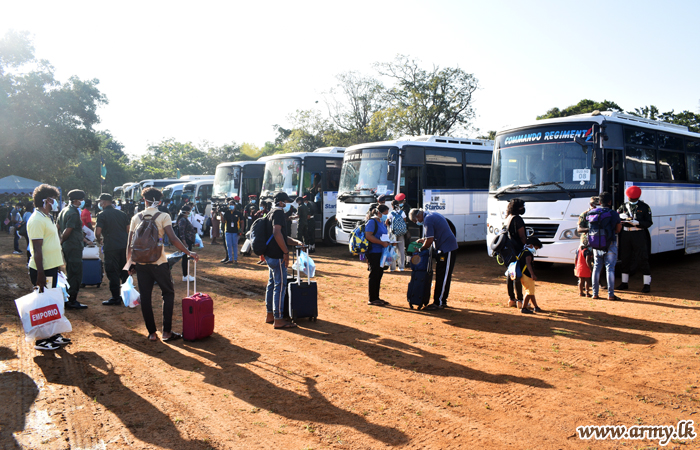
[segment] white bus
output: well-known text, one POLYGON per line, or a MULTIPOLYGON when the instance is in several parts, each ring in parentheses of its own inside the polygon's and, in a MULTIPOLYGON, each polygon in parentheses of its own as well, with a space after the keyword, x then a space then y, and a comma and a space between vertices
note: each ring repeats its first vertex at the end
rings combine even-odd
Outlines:
POLYGON ((182 192, 185 185, 184 183, 175 183, 167 186, 163 188, 163 200, 170 200, 172 205, 178 206, 182 203, 182 192))
MULTIPOLYGON (((391 200, 399 193, 405 194, 407 203, 412 207, 418 207, 444 215, 453 226, 459 243, 471 243, 485 240, 487 192, 493 141, 439 136, 420 136, 416 137, 404 137, 399 140, 361 144, 350 147, 346 150, 342 170, 337 206, 337 223, 336 234, 338 243, 348 243, 351 232, 364 220, 370 204, 375 202, 378 196, 384 194, 391 200)), ((412 237, 420 237, 421 229, 407 221, 412 237)))
POLYGON ((327 244, 335 243, 335 228, 336 200, 343 157, 344 147, 324 147, 311 152, 306 152, 278 154, 267 157, 261 195, 261 199, 271 200, 276 192, 284 191, 293 199, 300 195, 312 195, 317 213, 315 220, 316 226, 316 239, 322 239, 327 244), (318 214, 323 215, 320 221, 318 214))
POLYGON ((192 181, 185 184, 182 190, 182 195, 183 197, 187 196, 194 204, 196 209, 196 213, 204 216, 206 218, 211 218, 211 199, 214 181, 215 180, 200 180, 196 181, 192 181))
POLYGON ((152 179, 148 179, 140 181, 129 188, 130 196, 126 199, 132 199, 137 204, 141 199, 141 194, 144 189, 148 187, 154 187, 162 189, 172 184, 181 183, 186 183, 193 180, 213 180, 215 175, 188 175, 180 178, 152 179))
POLYGON ((576 231, 579 214, 588 209, 589 198, 607 190, 612 196, 615 209, 625 201, 624 192, 627 187, 637 184, 642 190, 642 200, 651 206, 654 224, 650 229, 652 254, 679 249, 691 254, 700 251, 700 134, 691 132, 685 127, 614 112, 595 113, 538 121, 526 126, 500 131, 496 137, 489 192, 488 217, 489 244, 504 224, 507 202, 514 198, 521 198, 527 203, 524 218, 528 234, 538 237, 545 245, 538 252, 538 260, 556 263, 574 263, 579 241, 576 231))
POLYGON ((135 183, 130 182, 122 185, 123 186, 118 186, 113 189, 113 199, 116 203, 117 200, 121 200, 123 203, 125 200, 125 191, 131 186, 135 184, 135 183))
POLYGON ((211 198, 213 203, 221 205, 225 202, 226 198, 232 198, 238 195, 244 208, 247 205, 250 195, 260 196, 265 165, 266 156, 256 161, 242 161, 217 164, 211 198))

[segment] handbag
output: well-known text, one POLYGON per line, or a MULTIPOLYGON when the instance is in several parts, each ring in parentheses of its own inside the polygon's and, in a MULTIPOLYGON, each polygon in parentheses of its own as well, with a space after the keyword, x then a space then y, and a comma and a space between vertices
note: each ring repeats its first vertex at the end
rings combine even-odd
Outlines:
POLYGON ((41 293, 37 287, 29 294, 15 300, 16 305, 25 333, 25 339, 29 342, 36 340, 45 339, 58 334, 72 331, 72 326, 64 314, 64 297, 61 289, 53 288, 46 288, 41 293))

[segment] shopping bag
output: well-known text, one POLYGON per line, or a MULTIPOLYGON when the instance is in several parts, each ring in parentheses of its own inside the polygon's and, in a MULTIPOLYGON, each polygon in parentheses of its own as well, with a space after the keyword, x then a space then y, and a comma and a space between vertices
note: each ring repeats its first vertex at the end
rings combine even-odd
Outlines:
POLYGON ((309 277, 312 278, 315 276, 315 263, 305 251, 301 251, 298 258, 292 266, 293 270, 302 272, 309 277))
POLYGON ((382 256, 380 262, 380 267, 390 266, 396 260, 397 256, 397 249, 392 245, 388 245, 390 246, 385 247, 382 253, 382 256))
POLYGON ((204 246, 203 242, 199 234, 196 233, 195 236, 195 246, 198 248, 203 248, 204 246))
POLYGON ((53 288, 45 288, 42 294, 37 288, 29 294, 15 300, 16 306, 24 328, 26 341, 30 342, 36 340, 45 339, 58 334, 72 331, 72 326, 64 314, 64 297, 61 289, 53 288))
POLYGON ((125 306, 132 308, 139 306, 140 302, 140 296, 139 292, 135 288, 133 282, 133 277, 129 276, 125 282, 121 286, 121 296, 125 306))
POLYGON ((68 301, 68 295, 67 291, 70 287, 69 283, 68 283, 66 275, 61 271, 59 271, 57 277, 57 288, 61 289, 63 293, 64 297, 64 301, 68 301))

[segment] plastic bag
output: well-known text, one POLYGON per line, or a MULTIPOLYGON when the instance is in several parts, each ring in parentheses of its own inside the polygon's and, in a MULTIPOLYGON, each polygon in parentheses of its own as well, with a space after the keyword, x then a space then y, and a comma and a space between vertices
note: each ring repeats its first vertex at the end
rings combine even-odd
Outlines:
POLYGON ((385 247, 382 253, 382 256, 380 262, 381 267, 389 266, 394 263, 397 258, 398 254, 396 248, 392 245, 388 245, 390 246, 385 247))
POLYGON ((61 289, 63 293, 64 297, 64 301, 68 301, 68 295, 67 291, 70 287, 69 283, 68 283, 66 275, 62 272, 60 271, 58 272, 57 281, 57 288, 61 289))
POLYGON ((57 288, 45 288, 42 294, 37 288, 29 294, 15 300, 16 306, 24 328, 26 341, 30 342, 34 340, 46 339, 55 335, 72 331, 72 326, 64 314, 64 298, 62 290, 57 288))
POLYGON ((199 234, 197 232, 195 235, 195 246, 198 248, 204 248, 204 245, 202 240, 199 234))
POLYGON ((132 308, 140 305, 140 294, 135 288, 133 282, 133 277, 129 276, 125 282, 121 286, 121 296, 125 306, 132 308))
POLYGON ((301 251, 298 258, 292 266, 293 270, 299 271, 312 278, 315 276, 315 263, 305 251, 301 251))

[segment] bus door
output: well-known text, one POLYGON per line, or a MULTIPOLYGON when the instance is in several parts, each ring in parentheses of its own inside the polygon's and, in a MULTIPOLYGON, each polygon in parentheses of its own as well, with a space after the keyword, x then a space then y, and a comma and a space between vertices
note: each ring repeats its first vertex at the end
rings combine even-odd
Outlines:
MULTIPOLYGON (((423 166, 402 166, 399 183, 399 192, 406 195, 406 201, 411 208, 421 208, 423 204, 422 191, 423 193, 422 178, 423 166)), ((414 240, 420 237, 422 228, 407 220, 406 221, 412 240, 414 240)))
POLYGON ((604 179, 603 190, 610 192, 613 196, 613 206, 615 209, 624 203, 624 178, 622 149, 606 149, 606 154, 604 172, 604 179))

